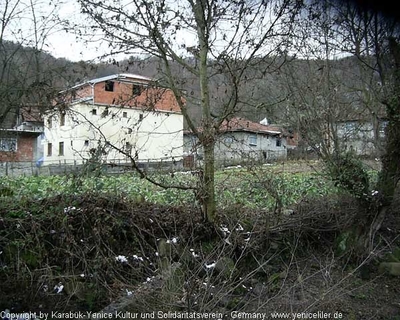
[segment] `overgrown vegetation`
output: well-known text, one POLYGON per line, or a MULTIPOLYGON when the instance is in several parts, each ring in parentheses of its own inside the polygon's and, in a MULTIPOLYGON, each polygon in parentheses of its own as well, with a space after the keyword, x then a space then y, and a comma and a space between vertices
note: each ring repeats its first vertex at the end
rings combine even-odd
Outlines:
MULTIPOLYGON (((97 175, 79 175, 3 178, 0 187, 0 192, 3 196, 3 202, 28 199, 42 199, 59 195, 75 195, 85 193, 97 193, 105 195, 109 194, 134 201, 173 205, 195 205, 195 193, 190 190, 163 189, 133 174, 114 175, 97 175)), ((338 190, 326 175, 315 172, 301 172, 297 173, 277 172, 273 168, 279 168, 279 164, 272 168, 268 167, 252 169, 236 168, 221 171, 216 174, 217 197, 220 208, 227 208, 233 205, 240 205, 247 208, 272 210, 275 206, 277 199, 285 206, 289 206, 299 202, 303 199, 313 197, 319 197, 338 192, 338 190), (276 191, 273 196, 265 189, 266 183, 276 191)), ((172 174, 157 174, 153 177, 165 184, 172 183, 191 186, 196 183, 196 176, 190 172, 180 172, 172 174)))
MULTIPOLYGON (((257 175, 251 170, 239 168, 218 172, 216 177, 219 198, 218 224, 207 224, 194 203, 194 195, 187 192, 158 189, 133 175, 85 177, 25 177, 2 180, 0 210, 0 279, 5 295, 1 295, 0 308, 13 308, 17 310, 112 310, 139 312, 150 312, 154 310, 198 312, 221 312, 227 314, 233 310, 252 312, 318 311, 341 312, 348 317, 362 313, 369 315, 379 312, 381 319, 388 319, 398 311, 386 307, 387 295, 377 296, 371 288, 395 294, 398 278, 391 279, 379 273, 379 265, 383 260, 387 263, 399 258, 397 232, 400 221, 392 220, 377 238, 375 250, 361 263, 351 259, 350 244, 346 232, 360 212, 360 207, 353 197, 340 191, 321 174, 313 172, 292 173, 280 171, 282 164, 260 168, 257 175), (381 306, 368 309, 361 308, 363 300, 366 304, 371 299, 379 299, 381 306), (267 183, 277 191, 273 195, 264 187, 267 183), (280 212, 276 212, 277 198, 284 206, 280 212)), ((159 179, 181 179, 189 183, 195 179, 189 174, 176 174, 159 179)))

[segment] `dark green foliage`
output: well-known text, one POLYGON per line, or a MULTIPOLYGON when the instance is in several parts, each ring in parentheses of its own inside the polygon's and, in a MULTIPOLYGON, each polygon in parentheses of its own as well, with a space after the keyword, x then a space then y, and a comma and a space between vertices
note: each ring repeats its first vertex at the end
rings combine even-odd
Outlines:
POLYGON ((366 200, 369 195, 369 176, 367 171, 363 164, 353 153, 350 152, 348 153, 337 154, 327 161, 327 169, 332 179, 336 185, 342 188, 357 198, 366 200))

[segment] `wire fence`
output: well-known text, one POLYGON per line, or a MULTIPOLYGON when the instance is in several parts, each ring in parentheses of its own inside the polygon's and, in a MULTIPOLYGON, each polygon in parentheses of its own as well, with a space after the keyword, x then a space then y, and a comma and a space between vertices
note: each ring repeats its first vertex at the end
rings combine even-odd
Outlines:
MULTIPOLYGON (((62 160, 46 160, 45 162, 35 161, 0 162, 0 176, 18 177, 19 176, 38 176, 61 175, 93 170, 98 170, 105 174, 116 174, 136 171, 129 159, 120 159, 110 160, 100 163, 85 159, 64 159, 62 160)), ((203 166, 204 157, 197 155, 187 155, 181 159, 173 161, 162 159, 139 160, 136 164, 139 169, 150 172, 164 172, 188 170, 197 170, 203 166)), ((235 158, 219 157, 215 157, 215 168, 222 168, 239 165, 246 166, 250 166, 287 159, 287 154, 276 151, 267 153, 259 157, 239 157, 235 158)))
MULTIPOLYGON (((24 176, 39 176, 60 175, 83 172, 84 171, 92 171, 97 170, 105 174, 115 174, 135 171, 134 167, 130 161, 122 159, 117 159, 112 161, 99 163, 88 160, 66 160, 47 161, 44 163, 40 163, 37 161, 2 162, 0 162, 0 176, 7 176, 11 177, 24 176)), ((161 161, 148 160, 146 161, 138 161, 137 166, 141 169, 147 171, 159 171, 182 170, 183 166, 183 161, 161 161)))

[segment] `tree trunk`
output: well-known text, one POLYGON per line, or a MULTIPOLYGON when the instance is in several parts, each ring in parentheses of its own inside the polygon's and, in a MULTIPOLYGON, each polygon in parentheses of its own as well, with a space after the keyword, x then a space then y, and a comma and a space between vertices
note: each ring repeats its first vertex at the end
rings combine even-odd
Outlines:
POLYGON ((204 214, 208 222, 214 222, 216 206, 215 201, 214 178, 214 151, 215 139, 214 124, 211 115, 211 111, 209 87, 208 62, 209 45, 208 41, 210 22, 209 12, 204 9, 205 1, 197 1, 194 5, 194 13, 197 24, 197 33, 199 40, 199 71, 200 89, 202 113, 202 119, 203 133, 201 134, 200 141, 204 150, 204 167, 202 189, 202 202, 204 214))
POLYGON ((216 205, 215 202, 215 198, 214 167, 214 142, 209 142, 204 147, 204 166, 203 189, 203 210, 208 222, 214 222, 215 220, 216 205))
POLYGON ((398 42, 391 37, 389 40, 389 48, 395 64, 394 71, 394 82, 393 95, 386 101, 388 124, 386 128, 386 145, 385 152, 382 158, 382 170, 379 177, 378 186, 381 193, 382 193, 383 205, 388 206, 391 204, 395 192, 396 186, 400 178, 400 96, 400 46, 398 42))
POLYGON ((400 46, 397 41, 393 39, 389 39, 389 46, 390 52, 394 60, 394 84, 392 94, 386 102, 386 108, 388 121, 388 125, 386 129, 386 136, 385 151, 382 160, 382 169, 379 176, 377 188, 380 194, 371 200, 365 216, 358 215, 355 220, 355 225, 354 227, 356 239, 355 244, 355 249, 368 254, 373 248, 375 234, 379 230, 392 203, 397 185, 400 178, 400 79, 400 46))

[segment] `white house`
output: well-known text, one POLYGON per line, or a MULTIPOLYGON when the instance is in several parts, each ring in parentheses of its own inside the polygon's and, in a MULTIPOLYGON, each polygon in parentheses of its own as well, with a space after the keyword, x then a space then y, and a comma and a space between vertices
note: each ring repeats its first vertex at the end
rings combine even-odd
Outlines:
POLYGON ((46 146, 44 152, 44 164, 61 161, 68 163, 77 162, 96 156, 109 163, 124 161, 129 161, 128 154, 139 161, 177 161, 182 158, 183 150, 183 117, 180 111, 180 107, 171 90, 154 85, 150 78, 132 74, 117 74, 95 79, 77 85, 61 93, 55 107, 44 116, 46 146))
POLYGON ((384 148, 385 136, 385 129, 388 123, 386 117, 377 117, 373 120, 366 118, 360 118, 362 117, 348 120, 344 120, 336 124, 337 133, 341 143, 341 147, 345 150, 352 150, 355 154, 363 156, 379 156, 382 152, 384 148))
MULTIPOLYGON (((271 160, 284 159, 287 157, 287 135, 280 128, 270 125, 265 125, 242 118, 233 118, 228 120, 223 121, 219 129, 219 134, 215 145, 214 152, 216 164, 222 166, 232 165, 247 162, 266 162, 271 160)), ((197 160, 202 160, 203 155, 203 151, 196 136, 191 132, 185 132, 184 137, 184 150, 186 155, 196 157, 197 160)))

